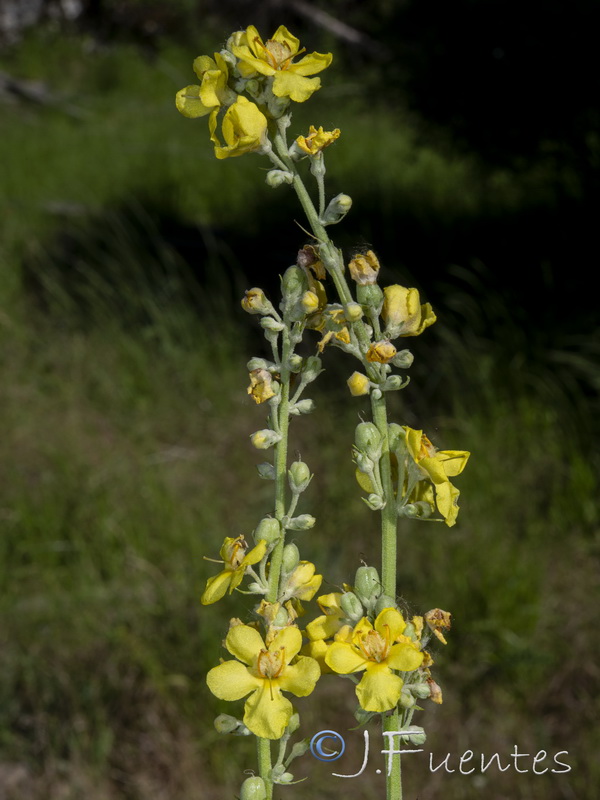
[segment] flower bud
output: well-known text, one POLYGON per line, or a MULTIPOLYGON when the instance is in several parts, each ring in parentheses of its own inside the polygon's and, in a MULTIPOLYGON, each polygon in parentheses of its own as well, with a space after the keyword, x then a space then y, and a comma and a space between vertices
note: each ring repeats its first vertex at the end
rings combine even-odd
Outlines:
POLYGON ((409 709, 413 707, 416 703, 415 697, 412 694, 406 687, 403 687, 400 697, 399 701, 399 705, 404 708, 409 709))
POLYGON ((363 607, 358 597, 352 592, 345 592, 340 599, 340 606, 347 618, 354 622, 362 618, 363 614, 363 607))
MULTIPOLYGON (((217 732, 221 734, 232 734, 242 723, 233 716, 226 714, 221 714, 214 719, 214 726, 217 732)), ((429 697, 429 689, 427 695, 429 697)))
POLYGON ((381 310, 383 302, 383 293, 380 287, 376 284, 370 285, 361 285, 357 286, 357 299, 360 304, 369 308, 373 316, 378 316, 381 310))
MULTIPOLYGON (((292 748, 290 754, 286 759, 288 764, 296 758, 304 755, 308 750, 310 746, 309 742, 303 739, 302 741, 295 743, 292 748)), ((289 724, 288 727, 289 730, 289 724)))
POLYGON ((282 628, 287 626, 289 622, 289 615, 285 607, 280 607, 277 612, 271 623, 273 628, 282 628))
POLYGON ((357 468, 361 473, 370 474, 374 469, 374 463, 372 459, 362 453, 358 452, 356 455, 355 460, 357 468))
MULTIPOLYGON (((408 378, 404 379, 398 375, 390 375, 385 381, 381 387, 383 391, 395 391, 400 390, 404 388, 408 385, 410 379, 408 378)), ((384 366, 389 367, 389 364, 384 366)))
POLYGON ((291 573, 297 566, 300 560, 300 556, 298 548, 294 543, 289 543, 285 545, 283 552, 282 568, 284 572, 291 573))
POLYGON ((247 363, 247 368, 249 372, 251 372, 257 369, 262 369, 270 371, 275 365, 265 359, 257 357, 252 357, 247 363))
POLYGON ((240 800, 267 800, 267 791, 265 783, 263 779, 257 776, 246 778, 242 785, 239 796, 240 800))
POLYGON ((268 462, 264 462, 257 465, 258 474, 260 478, 267 480, 275 480, 276 475, 274 465, 268 462))
POLYGON ((273 312, 273 307, 269 300, 266 297, 263 290, 259 288, 253 288, 246 291, 244 297, 241 302, 242 308, 247 312, 251 314, 269 314, 273 312))
POLYGON ((370 382, 367 376, 356 371, 347 380, 347 384, 351 394, 354 396, 359 396, 368 394, 370 390, 370 382))
POLYGON ((257 543, 262 540, 264 540, 268 546, 274 543, 281 537, 281 530, 279 521, 272 517, 264 517, 259 523, 253 534, 253 538, 257 543))
POLYGON ((355 580, 355 592, 361 600, 368 601, 372 598, 378 598, 382 592, 382 588, 377 569, 374 567, 362 566, 357 569, 355 580))
POLYGON ((394 452, 400 448, 405 446, 406 438, 406 433, 402 426, 396 423, 390 423, 388 426, 388 435, 390 451, 394 452))
POLYGON ((361 319, 364 313, 362 307, 359 303, 353 302, 349 302, 344 307, 344 316, 348 322, 355 322, 361 319))
POLYGON ((286 728, 286 734, 292 735, 294 733, 299 729, 300 725, 300 718, 298 713, 294 712, 290 718, 286 728))
POLYGON ((322 371, 322 360, 317 356, 309 356, 305 361, 302 368, 301 373, 304 383, 308 383, 314 381, 322 371))
POLYGON ((407 727, 403 727, 403 731, 409 732, 407 736, 402 736, 402 742, 413 744, 418 746, 424 744, 427 738, 424 730, 421 726, 411 725, 407 727))
POLYGON ((298 416, 308 414, 313 412, 315 408, 315 404, 313 400, 306 398, 308 399, 301 400, 293 404, 289 409, 290 415, 298 416))
POLYGON ((395 346, 390 342, 386 340, 382 340, 371 344, 366 354, 366 359, 371 362, 386 364, 391 361, 397 352, 395 346))
POLYGON ((366 711, 359 706, 358 705, 354 713, 355 718, 360 725, 364 725, 370 721, 375 715, 373 712, 366 711))
POLYGON ((267 173, 266 180, 267 185, 273 188, 277 188, 285 183, 290 185, 293 181, 293 174, 288 171, 284 170, 273 169, 267 173))
POLYGON ((309 290, 302 295, 300 303, 304 312, 308 315, 315 313, 319 307, 319 299, 316 293, 309 290))
POLYGON ((261 318, 260 323, 261 327, 266 331, 275 332, 281 332, 284 328, 284 324, 276 320, 271 317, 266 316, 261 318))
POLYGON ((381 448, 382 438, 380 433, 375 424, 371 422, 360 422, 355 429, 355 444, 357 449, 367 455, 375 461, 381 456, 381 448))
POLYGON ((340 193, 330 201, 321 219, 323 225, 337 224, 343 219, 350 210, 352 205, 352 199, 346 194, 340 193))
POLYGON ((298 302, 304 293, 308 288, 308 281, 304 270, 296 266, 291 266, 285 272, 281 279, 282 287, 282 294, 286 305, 292 304, 298 302))
POLYGON ((406 369, 410 368, 414 360, 414 356, 411 351, 407 349, 402 350, 397 352, 396 356, 393 358, 391 363, 395 366, 400 369, 406 369))
POLYGON ((384 299, 381 314, 386 324, 386 331, 389 338, 394 339, 400 336, 417 336, 437 320, 430 304, 421 305, 418 289, 408 288, 398 285, 386 286, 384 293, 384 299))
POLYGON ((426 699, 430 697, 430 687, 425 683, 418 683, 416 684, 412 684, 408 686, 409 690, 413 693, 416 698, 421 699, 426 699))
POLYGON ((363 498, 364 501, 371 510, 375 511, 379 511, 384 508, 386 504, 384 499, 379 494, 371 493, 367 498, 363 498))
POLYGON ((289 486, 292 492, 296 494, 302 493, 307 487, 311 479, 311 475, 308 465, 302 461, 297 461, 292 463, 288 471, 289 486))
POLYGON ((303 514, 296 517, 290 518, 286 524, 286 528, 290 530, 304 531, 313 528, 316 522, 316 518, 309 514, 303 514))
MULTIPOLYGON (((387 608, 396 608, 396 604, 395 599, 387 595, 384 594, 379 597, 375 606, 375 613, 378 614, 382 611, 387 608)), ((406 635, 406 628, 403 634, 406 635)))
POLYGON ((268 449, 281 440, 281 435, 270 429, 264 429, 257 431, 250 436, 251 442, 254 447, 258 449, 268 449))
POLYGON ((295 353, 290 356, 288 363, 290 369, 293 373, 297 373, 301 371, 304 362, 301 356, 295 353))

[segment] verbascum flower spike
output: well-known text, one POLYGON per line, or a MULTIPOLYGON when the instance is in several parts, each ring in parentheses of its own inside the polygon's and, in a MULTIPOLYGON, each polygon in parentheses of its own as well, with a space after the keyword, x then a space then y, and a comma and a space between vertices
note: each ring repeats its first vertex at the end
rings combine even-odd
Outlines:
POLYGON ((424 330, 435 322, 437 318, 429 303, 421 305, 418 289, 411 289, 398 285, 386 286, 383 292, 384 298, 381 314, 386 326, 386 335, 392 339, 399 337, 416 336, 421 334, 424 330))
POLYGON ((402 634, 406 624, 401 614, 395 608, 384 609, 377 617, 373 626, 365 617, 346 636, 344 641, 337 640, 331 644, 325 657, 326 664, 335 672, 342 674, 349 674, 361 671, 365 673, 356 688, 356 694, 361 706, 365 711, 382 712, 395 708, 401 698, 403 679, 393 671, 409 672, 417 669, 423 661, 423 655, 411 641, 402 641, 402 634))
POLYGON ((261 150, 267 143, 267 119, 256 105, 243 96, 239 96, 236 101, 228 109, 222 121, 222 134, 225 141, 224 146, 216 135, 217 119, 216 114, 211 114, 209 121, 210 137, 214 144, 215 155, 219 160, 261 150))
POLYGON ((201 598, 202 604, 207 605, 216 602, 224 596, 228 590, 230 594, 241 583, 248 567, 261 561, 265 555, 267 546, 265 541, 261 540, 255 547, 248 551, 244 536, 240 536, 236 538, 225 538, 220 554, 225 569, 208 580, 201 598))
POLYGON ((406 433, 406 444, 409 454, 422 471, 423 476, 431 481, 435 488, 435 505, 448 526, 453 526, 456 521, 459 509, 458 504, 459 490, 451 483, 449 479, 458 475, 463 471, 470 455, 469 451, 439 451, 430 441, 422 431, 403 426, 406 433))
POLYGON ((240 61, 238 68, 243 77, 249 77, 256 73, 273 78, 272 90, 275 97, 288 98, 295 102, 305 102, 320 86, 320 79, 307 77, 323 70, 331 64, 333 54, 322 54, 314 52, 294 63, 294 58, 302 52, 299 40, 289 32, 285 26, 280 26, 271 39, 264 43, 256 28, 252 25, 235 37, 230 46, 233 53, 240 61))
POLYGON ((234 701, 247 697, 243 722, 256 736, 269 739, 281 739, 293 713, 292 703, 281 693, 285 691, 300 697, 310 695, 320 675, 319 665, 312 657, 298 656, 302 643, 302 635, 297 627, 289 626, 278 631, 267 646, 257 630, 246 625, 238 625, 230 630, 225 641, 226 648, 237 660, 227 661, 210 670, 207 676, 207 683, 211 692, 221 700, 234 701))

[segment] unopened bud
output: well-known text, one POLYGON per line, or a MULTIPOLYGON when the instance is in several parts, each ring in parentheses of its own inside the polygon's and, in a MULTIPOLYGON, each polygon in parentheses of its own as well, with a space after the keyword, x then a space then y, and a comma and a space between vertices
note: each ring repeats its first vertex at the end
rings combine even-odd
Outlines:
POLYGON ((354 302, 350 302, 352 303, 347 303, 344 307, 344 316, 348 322, 355 322, 361 319, 364 313, 361 304, 354 302))
POLYGON ((406 439, 406 433, 402 427, 396 423, 390 423, 388 426, 388 435, 390 451, 395 452, 400 447, 404 447, 406 439))
POLYGON ((345 592, 340 599, 340 606, 347 618, 354 622, 362 618, 363 614, 363 607, 358 597, 352 592, 345 592))
POLYGON ((261 318, 260 323, 261 327, 266 331, 273 332, 281 332, 284 328, 284 324, 278 321, 271 317, 265 316, 261 318))
POLYGON ((418 746, 424 744, 427 738, 424 730, 421 726, 411 725, 407 727, 403 727, 403 731, 408 733, 408 735, 402 735, 402 742, 413 744, 418 746))
POLYGON ((374 469, 374 461, 364 454, 365 453, 358 452, 355 459, 357 468, 361 473, 370 474, 374 469))
POLYGON ((412 708, 416 703, 415 697, 404 687, 402 690, 399 701, 400 706, 407 709, 412 708))
MULTIPOLYGON (((388 595, 383 594, 379 597, 375 606, 375 613, 378 614, 385 609, 390 608, 396 608, 396 603, 394 599, 388 595)), ((406 628, 405 630, 402 635, 406 635, 406 628)))
POLYGON ((294 733, 299 729, 300 725, 300 718, 298 713, 294 712, 290 718, 286 728, 286 733, 290 735, 294 733))
POLYGON ((308 414, 313 412, 315 408, 315 404, 313 400, 307 398, 294 403, 289 409, 290 415, 298 416, 308 414))
POLYGON ((309 290, 303 294, 300 302, 303 310, 308 315, 315 313, 319 307, 319 299, 316 293, 309 290))
POLYGON ((371 493, 367 498, 363 498, 364 501, 371 510, 375 511, 379 511, 383 509, 386 504, 384 499, 379 495, 375 493, 371 493))
POLYGON ((265 783, 263 779, 257 776, 254 776, 246 779, 242 785, 239 796, 240 800, 267 800, 267 791, 265 783))
POLYGON ((311 479, 310 469, 306 463, 302 461, 297 461, 292 463, 288 471, 288 476, 290 488, 293 493, 299 494, 306 489, 311 479))
POLYGON ((276 475, 274 465, 268 462, 264 462, 257 465, 258 474, 260 478, 267 480, 275 480, 276 475))
POLYGON ((282 293, 284 300, 287 304, 298 302, 304 293, 308 288, 308 281, 304 270, 296 266, 291 266, 285 272, 281 279, 282 285, 282 293))
POLYGON ((330 201, 321 219, 322 224, 325 225, 335 224, 341 221, 350 210, 352 205, 352 199, 346 194, 340 193, 330 201))
POLYGON ((370 382, 367 376, 361 373, 355 371, 347 381, 348 388, 353 396, 360 396, 368 394, 370 390, 370 382))
MULTIPOLYGON (((397 375, 390 375, 385 381, 382 386, 383 391, 395 391, 400 390, 406 387, 409 382, 408 378, 404 379, 397 375)), ((385 366, 389 367, 389 364, 385 366)))
POLYGON ((295 353, 290 356, 288 361, 289 367, 293 373, 297 373, 301 371, 304 361, 300 355, 295 353))
POLYGON ((375 461, 381 456, 381 448, 382 438, 378 429, 374 423, 370 422, 360 422, 355 429, 355 444, 357 449, 367 455, 375 461))
POLYGON ((377 569, 374 567, 362 566, 357 569, 355 580, 355 592, 361 600, 368 601, 374 598, 378 598, 382 592, 381 584, 377 569))
POLYGON ((275 366, 272 362, 270 362, 265 359, 257 357, 252 357, 247 363, 247 368, 249 372, 251 372, 257 369, 263 369, 271 372, 271 368, 275 366))
POLYGON ((419 699, 426 699, 430 697, 430 687, 425 683, 418 683, 416 684, 412 684, 408 687, 415 697, 419 699))
POLYGON ((259 288, 253 288, 246 291, 244 297, 241 302, 242 308, 247 312, 251 314, 269 314, 274 311, 273 306, 267 298, 263 290, 259 288))
POLYGON ((414 356, 411 351, 407 349, 402 350, 397 352, 396 356, 393 358, 391 363, 395 366, 401 369, 406 369, 410 368, 414 360, 414 356))
POLYGON ((381 310, 383 303, 383 293, 380 287, 376 284, 372 284, 368 285, 361 285, 357 286, 357 301, 364 306, 368 306, 373 316, 378 316, 381 310))
POLYGON ((316 356, 309 356, 305 361, 301 371, 302 378, 305 383, 308 383, 314 381, 322 371, 322 362, 320 358, 316 356))
POLYGON ((254 447, 258 449, 268 449, 281 440, 281 434, 278 433, 270 429, 263 429, 258 431, 257 431, 250 436, 251 442, 254 447))
MULTIPOLYGON (((214 726, 217 732, 221 734, 232 734, 242 723, 233 716, 226 714, 221 714, 214 719, 214 726)), ((429 697, 429 689, 427 695, 429 697)))
POLYGON ((290 518, 286 524, 286 528, 291 530, 304 531, 313 528, 316 522, 316 518, 309 514, 304 514, 290 518))
POLYGON ((299 564, 300 558, 298 547, 293 543, 289 543, 284 547, 283 554, 282 567, 284 572, 291 573, 296 567, 299 564))
POLYGON ((293 181, 293 174, 288 171, 274 169, 267 172, 266 181, 267 185, 274 189, 284 184, 291 184, 293 181))
POLYGON ((279 521, 272 517, 264 517, 259 523, 253 534, 253 538, 257 543, 263 539, 267 545, 271 545, 279 539, 281 535, 281 530, 279 521))

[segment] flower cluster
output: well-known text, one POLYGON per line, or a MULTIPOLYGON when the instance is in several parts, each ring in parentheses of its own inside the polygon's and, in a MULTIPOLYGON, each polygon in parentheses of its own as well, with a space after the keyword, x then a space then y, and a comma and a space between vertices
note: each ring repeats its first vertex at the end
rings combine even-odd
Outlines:
MULTIPOLYGON (((270 149, 268 130, 270 120, 279 119, 285 114, 291 101, 300 103, 309 99, 314 92, 320 88, 320 78, 313 77, 331 64, 332 55, 314 52, 300 57, 303 52, 298 39, 289 32, 285 26, 280 26, 270 39, 265 42, 252 24, 246 30, 233 33, 223 50, 211 56, 200 56, 194 61, 193 68, 200 83, 184 87, 176 94, 176 107, 187 118, 209 117, 209 132, 217 158, 221 159, 270 149), (221 136, 217 135, 218 117, 222 111, 221 136)), ((306 152, 314 152, 330 143, 328 136, 321 130, 307 136, 306 152)), ((338 131, 331 135, 335 138, 339 135, 338 131)))

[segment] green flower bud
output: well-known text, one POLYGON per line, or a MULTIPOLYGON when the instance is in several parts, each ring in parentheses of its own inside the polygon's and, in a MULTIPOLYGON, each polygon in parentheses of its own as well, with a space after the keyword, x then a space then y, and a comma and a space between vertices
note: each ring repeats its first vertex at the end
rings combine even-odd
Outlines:
POLYGON ((301 400, 295 403, 289 410, 290 415, 298 416, 308 414, 313 412, 315 408, 315 404, 313 400, 306 398, 308 399, 301 400))
POLYGON ((407 377, 404 379, 397 375, 390 375, 382 386, 383 391, 393 391, 400 390, 406 387, 411 380, 407 377))
POLYGON ((264 586, 255 581, 249 584, 247 588, 248 592, 255 594, 265 594, 266 590, 264 586))
POLYGON ((274 782, 281 784, 288 784, 290 783, 295 779, 292 773, 286 771, 281 774, 274 782))
POLYGON ((378 460, 381 455, 381 448, 382 438, 380 433, 375 424, 371 422, 360 422, 355 429, 355 445, 357 449, 374 460, 378 460))
POLYGON ((414 360, 414 356, 411 351, 407 349, 402 350, 397 352, 396 356, 393 358, 391 363, 395 366, 401 369, 406 369, 410 368, 414 360))
POLYGON ((263 540, 269 545, 275 543, 281 537, 281 530, 279 521, 272 517, 264 517, 259 523, 253 534, 253 537, 256 543, 263 540))
POLYGON ((274 169, 267 172, 266 181, 267 185, 274 189, 284 184, 291 184, 293 181, 293 174, 288 171, 282 170, 274 169))
POLYGON ((308 289, 308 280, 304 270, 296 266, 291 266, 285 272, 281 279, 282 287, 282 293, 285 304, 290 305, 300 301, 301 297, 308 289))
POLYGON ((302 493, 307 487, 312 477, 308 465, 302 461, 297 461, 292 463, 288 472, 289 485, 292 492, 296 494, 302 493))
POLYGON ((384 297, 381 288, 376 284, 369 284, 365 285, 357 285, 357 299, 360 304, 364 306, 368 306, 373 316, 377 316, 380 314, 384 297))
POLYGON ((283 606, 278 611, 273 620, 272 626, 276 628, 282 628, 286 626, 289 622, 289 615, 287 611, 283 606))
POLYGON ((258 449, 268 449, 281 440, 281 435, 270 429, 264 429, 257 431, 250 436, 251 442, 254 447, 258 449))
POLYGON ((361 305, 355 302, 350 302, 352 303, 347 303, 344 307, 344 316, 348 322, 355 322, 361 319, 364 313, 361 305))
MULTIPOLYGON (((242 723, 233 716, 226 714, 221 714, 214 719, 214 726, 217 732, 221 734, 232 734, 242 723)), ((427 686, 427 696, 429 696, 429 689, 427 686)))
POLYGON ((426 734, 423 728, 415 725, 411 725, 402 729, 406 731, 410 731, 409 735, 401 737, 403 743, 408 743, 413 744, 418 746, 424 744, 426 740, 426 734))
POLYGON ((263 779, 257 776, 254 776, 246 779, 242 785, 240 792, 240 800, 267 800, 267 791, 265 783, 263 779))
POLYGON ((276 475, 274 465, 268 462, 263 462, 257 466, 258 473, 260 478, 267 480, 275 480, 276 475))
POLYGON ((363 607, 358 597, 352 592, 345 592, 340 599, 340 606, 344 612, 347 618, 353 621, 358 621, 364 614, 363 607))
POLYGON ((258 314, 262 315, 274 313, 274 309, 271 303, 266 297, 263 290, 257 287, 245 291, 245 295, 241 302, 242 308, 247 312, 251 314, 258 314))
POLYGON ((291 717, 286 728, 286 734, 291 735, 299 729, 300 725, 300 718, 298 713, 294 712, 291 717))
POLYGON ((378 598, 382 592, 381 584, 378 572, 376 567, 362 566, 357 569, 354 588, 356 593, 361 600, 367 602, 373 598, 378 598))
POLYGON ((260 324, 263 329, 268 332, 281 332, 284 328, 284 324, 281 322, 279 322, 271 317, 261 317, 260 324))
POLYGON ((352 205, 352 199, 346 194, 340 193, 330 201, 321 219, 323 225, 337 224, 343 219, 350 210, 352 205))
POLYGON ((384 508, 386 504, 384 499, 379 495, 372 493, 366 498, 362 498, 369 508, 374 511, 379 511, 384 508))
POLYGON ((406 433, 402 427, 396 423, 390 423, 388 426, 388 435, 390 451, 393 452, 397 451, 400 447, 404 448, 406 440, 406 433))
POLYGON ((303 740, 294 744, 289 755, 287 759, 288 764, 296 758, 304 755, 308 750, 310 746, 308 740, 303 740))
POLYGON ((303 360, 301 356, 297 354, 292 354, 290 357, 288 362, 290 370, 295 373, 300 372, 303 366, 303 360))
POLYGON ((296 517, 290 518, 286 524, 286 529, 301 531, 308 530, 314 527, 316 520, 314 516, 307 514, 303 514, 296 517))
POLYGON ((416 703, 415 697, 404 686, 403 688, 400 697, 399 703, 401 707, 408 709, 412 708, 416 703))
POLYGON ((275 370, 275 364, 262 358, 254 357, 248 361, 247 366, 248 371, 251 372, 258 369, 263 369, 269 371, 275 370))
MULTIPOLYGON (((375 606, 375 613, 378 614, 382 611, 387 608, 397 608, 396 604, 395 599, 387 595, 384 594, 379 597, 375 606)), ((406 628, 402 635, 406 635, 406 628)))
POLYGON ((420 699, 425 699, 429 698, 430 694, 430 688, 427 683, 409 684, 408 688, 414 696, 420 699))
POLYGON ((310 356, 305 361, 301 371, 303 381, 307 384, 315 380, 322 371, 322 362, 320 358, 316 356, 310 356))
POLYGON ((298 547, 293 543, 289 543, 285 545, 283 552, 282 568, 285 573, 291 573, 296 567, 299 564, 300 558, 298 547))
POLYGON ((375 713, 366 711, 359 706, 356 709, 354 713, 355 718, 360 725, 364 725, 368 723, 375 715, 375 713))
POLYGON ((374 469, 374 462, 368 457, 362 453, 358 452, 355 459, 358 470, 366 474, 370 474, 374 469))

